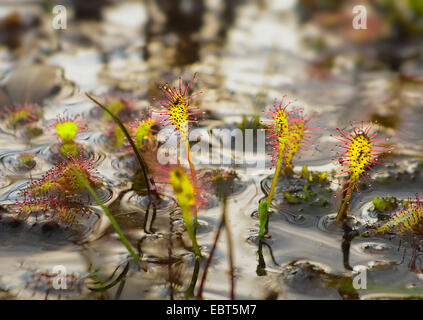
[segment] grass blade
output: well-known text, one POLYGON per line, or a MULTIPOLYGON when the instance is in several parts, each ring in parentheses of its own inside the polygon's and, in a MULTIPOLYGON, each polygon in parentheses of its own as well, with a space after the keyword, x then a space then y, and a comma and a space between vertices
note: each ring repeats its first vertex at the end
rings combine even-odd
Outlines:
POLYGON ((93 197, 98 204, 109 219, 112 225, 119 237, 122 243, 126 248, 135 261, 137 261, 141 268, 145 271, 147 271, 147 267, 141 261, 138 255, 136 254, 131 245, 123 233, 115 219, 106 206, 102 202, 90 185, 88 181, 76 170, 74 166, 70 164, 70 166, 75 176, 85 187, 93 197))
MULTIPOLYGON (((135 154, 143 173, 148 194, 151 200, 152 196, 152 192, 150 184, 149 176, 147 167, 144 159, 135 144, 129 133, 123 124, 108 108, 92 97, 87 93, 85 93, 87 97, 91 100, 101 108, 112 117, 112 118, 122 131, 126 137, 130 144, 135 154)), ((158 195, 155 191, 155 195, 157 199, 158 195)))

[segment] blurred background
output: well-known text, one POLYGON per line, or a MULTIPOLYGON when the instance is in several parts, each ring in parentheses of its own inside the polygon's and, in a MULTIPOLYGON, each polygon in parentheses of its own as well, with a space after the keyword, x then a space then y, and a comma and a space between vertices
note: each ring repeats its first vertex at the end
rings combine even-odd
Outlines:
MULTIPOLYGON (((195 86, 208 93, 198 98, 202 108, 208 112, 208 118, 230 123, 242 122, 242 116, 256 117, 264 107, 284 94, 299 99, 307 111, 317 112, 328 129, 338 125, 347 125, 349 120, 378 120, 387 130, 398 129, 404 124, 408 131, 420 130, 412 124, 421 101, 421 83, 423 79, 423 2, 419 0, 372 0, 352 1, 330 0, 171 0, 114 1, 110 0, 41 1, 1 0, 0 5, 0 105, 26 101, 42 103, 49 99, 67 103, 63 98, 74 96, 75 92, 93 91, 97 94, 116 92, 126 93, 148 105, 152 97, 159 95, 158 85, 164 81, 171 81, 181 74, 187 81, 195 71, 200 74, 195 86), (365 29, 353 29, 354 9, 358 4, 366 9, 365 29), (54 9, 59 4, 66 8, 66 29, 55 29, 52 24, 59 15, 54 9)), ((400 129, 394 132, 403 143, 411 142, 413 149, 420 149, 415 143, 422 136, 413 134, 402 137, 400 129)), ((85 111, 84 107, 74 106, 75 111, 85 111)))
MULTIPOLYGON (((1 0, 0 5, 0 75, 4 80, 11 70, 24 66, 25 80, 17 85, 3 81, 3 89, 0 93, 0 104, 9 104, 24 99, 39 102, 62 87, 61 81, 51 76, 56 71, 46 66, 59 67, 67 79, 83 91, 96 89, 97 93, 113 91, 129 92, 134 97, 148 99, 157 93, 157 84, 164 80, 173 79, 182 73, 186 78, 194 72, 200 72, 199 87, 208 89, 201 106, 213 113, 224 115, 227 121, 238 121, 241 114, 254 115, 273 99, 285 94, 292 95, 308 104, 337 107, 353 106, 339 119, 378 120, 391 127, 399 123, 399 107, 398 94, 404 80, 421 81, 423 76, 422 48, 423 44, 423 2, 419 0, 382 0, 352 1, 330 0, 179 0, 114 1, 110 0, 41 1, 1 0), (352 9, 357 5, 365 6, 367 15, 366 29, 354 30, 352 23, 355 16, 352 9), (56 5, 66 6, 66 29, 54 29, 52 25, 57 15, 53 12, 56 5)), ((16 77, 21 80, 18 68, 16 77)))

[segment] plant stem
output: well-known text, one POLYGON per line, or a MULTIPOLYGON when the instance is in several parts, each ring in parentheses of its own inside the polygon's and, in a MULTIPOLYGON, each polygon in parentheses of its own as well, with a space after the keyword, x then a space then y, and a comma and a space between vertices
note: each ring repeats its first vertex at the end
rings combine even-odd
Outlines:
POLYGON ((197 295, 197 298, 202 299, 202 294, 204 286, 206 281, 208 270, 212 260, 219 239, 223 226, 224 228, 225 220, 222 212, 222 217, 219 224, 218 229, 216 233, 213 245, 208 258, 205 265, 200 285, 197 295))
MULTIPOLYGON (((195 192, 197 192, 198 186, 195 166, 193 162, 192 157, 190 146, 188 139, 184 139, 185 144, 185 148, 187 156, 188 163, 189 163, 192 180, 194 187, 195 192)), ((195 230, 198 226, 198 210, 197 203, 194 210, 194 228, 195 230)))
POLYGON ((270 207, 273 196, 278 178, 281 168, 282 161, 283 155, 282 151, 280 151, 277 161, 276 167, 270 190, 267 198, 268 206, 269 207, 270 207))
MULTIPOLYGON (((191 219, 190 218, 191 215, 189 211, 187 212, 182 212, 182 216, 183 216, 186 227, 193 246, 193 250, 197 258, 201 258, 201 252, 197 243, 195 232, 194 228, 193 228, 191 219)), ((185 211, 187 210, 185 210, 181 208, 181 210, 185 211)))
POLYGON ((197 298, 202 299, 202 294, 203 290, 206 280, 209 268, 217 246, 218 241, 220 237, 222 228, 225 227, 229 256, 230 277, 231 289, 231 295, 230 293, 231 301, 235 299, 234 271, 232 238, 231 234, 230 229, 227 222, 227 198, 228 197, 224 196, 222 206, 222 214, 220 222, 210 254, 206 262, 197 296, 197 298))
POLYGON ((282 164, 283 154, 283 150, 281 149, 277 160, 276 167, 269 193, 266 201, 260 201, 258 211, 260 223, 259 236, 260 240, 267 232, 268 226, 268 211, 271 205, 271 201, 272 201, 277 182, 280 172, 282 164))
POLYGON ((173 229, 172 214, 173 213, 169 214, 169 232, 168 251, 169 261, 168 265, 168 269, 169 287, 170 300, 174 300, 174 279, 172 265, 173 261, 173 241, 172 243, 173 229))
POLYGON ((348 186, 346 191, 343 194, 343 198, 340 209, 339 210, 336 219, 337 222, 343 222, 346 218, 350 207, 350 203, 353 190, 354 190, 355 184, 354 182, 350 182, 348 186))
POLYGON ((231 300, 235 300, 235 289, 234 270, 233 247, 232 240, 231 231, 228 223, 226 211, 226 203, 227 201, 225 196, 223 206, 224 206, 222 214, 223 216, 226 234, 226 239, 228 248, 229 258, 230 275, 231 287, 231 300))
POLYGON ((185 297, 186 299, 190 299, 194 297, 194 289, 197 282, 199 271, 200 263, 199 265, 199 260, 197 257, 195 261, 194 269, 191 281, 189 286, 185 292, 185 297))
POLYGON ((257 277, 258 276, 262 276, 267 275, 266 268, 266 264, 263 255, 262 251, 263 243, 263 239, 261 238, 259 238, 259 242, 257 254, 258 254, 258 264, 256 270, 257 277))
POLYGON ((98 204, 109 219, 111 224, 115 230, 119 237, 122 243, 126 248, 135 261, 137 261, 141 268, 145 271, 147 271, 147 267, 141 261, 138 255, 136 254, 131 245, 123 233, 115 219, 106 206, 102 202, 90 185, 88 181, 70 164, 71 167, 74 173, 77 178, 85 187, 93 197, 98 204))

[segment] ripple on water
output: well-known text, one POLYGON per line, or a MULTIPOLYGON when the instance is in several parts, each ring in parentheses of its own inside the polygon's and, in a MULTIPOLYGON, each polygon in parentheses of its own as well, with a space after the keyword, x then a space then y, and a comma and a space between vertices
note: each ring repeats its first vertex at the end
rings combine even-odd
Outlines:
MULTIPOLYGON (((141 210, 146 210, 149 205, 151 205, 149 197, 145 194, 141 195, 133 191, 127 191, 123 196, 121 200, 121 206, 124 208, 137 208, 141 210)), ((177 208, 177 204, 175 200, 169 195, 164 194, 160 194, 160 200, 156 204, 156 208, 157 212, 166 212, 168 213, 173 211, 177 208)))
POLYGON ((32 154, 32 151, 25 151, 19 152, 13 151, 9 152, 4 152, 0 153, 0 162, 3 166, 9 173, 16 174, 24 174, 30 172, 33 174, 37 174, 41 172, 41 166, 37 162, 37 158, 33 157, 24 162, 21 157, 27 154, 32 154))
MULTIPOLYGON (((62 162, 64 157, 60 151, 60 144, 54 144, 52 145, 47 145, 39 150, 39 155, 45 159, 49 163, 53 165, 62 162)), ((80 148, 80 154, 85 162, 90 160, 93 161, 93 164, 96 165, 100 164, 105 158, 105 154, 97 150, 95 151, 89 146, 79 144, 80 148)))
POLYGON ((284 215, 284 217, 289 223, 297 226, 306 227, 310 227, 314 225, 316 220, 315 217, 308 215, 286 211, 284 215))
MULTIPOLYGON (((332 213, 324 216, 319 219, 317 224, 317 228, 322 231, 326 233, 338 234, 342 234, 344 233, 343 228, 343 224, 338 222, 336 222, 336 218, 337 214, 336 213, 332 213)), ((361 222, 355 217, 351 215, 347 217, 347 221, 350 227, 352 228, 356 228, 360 226, 361 226, 361 222)))
MULTIPOLYGON (((319 263, 307 261, 293 261, 282 266, 282 270, 281 274, 284 284, 290 287, 295 292, 309 296, 313 296, 318 297, 322 295, 326 297, 337 298, 350 299, 352 298, 357 299, 358 295, 352 285, 352 280, 349 276, 333 274, 328 267, 319 263)), ((279 276, 273 285, 278 289, 279 276)))
MULTIPOLYGON (((113 139, 107 131, 102 132, 100 131, 92 131, 87 134, 80 138, 80 139, 84 139, 87 143, 95 149, 105 149, 108 153, 112 154, 121 153, 124 148, 125 147, 116 147, 115 143, 114 143, 113 139)), ((117 129, 115 130, 119 130, 121 129, 117 129)))
POLYGON ((137 170, 138 170, 139 166, 135 156, 131 153, 132 154, 127 154, 118 156, 111 160, 111 165, 114 170, 115 168, 115 175, 119 178, 123 178, 130 179, 134 177, 137 170))
POLYGON ((100 215, 93 210, 89 213, 80 213, 72 224, 64 223, 56 219, 55 215, 46 216, 41 214, 36 217, 32 216, 25 219, 13 214, 2 214, 0 221, 0 241, 2 246, 16 246, 20 244, 30 244, 39 242, 42 247, 46 246, 54 248, 60 247, 69 243, 69 241, 83 241, 89 234, 99 219, 100 215))
MULTIPOLYGON (((101 186, 95 190, 96 193, 101 202, 104 204, 108 203, 114 197, 114 193, 113 189, 112 189, 107 186, 101 186)), ((78 199, 80 199, 84 204, 91 205, 97 205, 97 202, 88 191, 83 191, 78 194, 78 199)))
POLYGON ((9 179, 1 173, 0 178, 0 189, 1 189, 5 188, 11 184, 11 180, 9 179))
POLYGON ((358 243, 354 243, 351 245, 351 249, 357 252, 373 255, 373 254, 382 255, 394 254, 394 255, 398 253, 398 248, 389 242, 388 241, 384 242, 381 240, 379 241, 367 241, 358 243))
POLYGON ((20 199, 20 192, 32 181, 28 179, 23 179, 25 180, 20 180, 11 184, 7 190, 0 195, 0 202, 1 200, 3 204, 10 204, 15 202, 15 201, 20 199))
MULTIPOLYGON (((34 181, 41 180, 39 179, 24 179, 26 180, 21 180, 15 183, 10 187, 8 191, 3 193, 0 198, 0 201, 4 201, 8 203, 8 204, 12 203, 21 198, 21 191, 25 189, 28 185, 34 181)), ((113 197, 114 193, 112 189, 106 186, 102 186, 96 189, 97 195, 102 202, 102 203, 106 203, 110 201, 113 197)), ((83 191, 78 193, 78 199, 82 202, 88 205, 97 205, 97 203, 88 191, 83 191)))

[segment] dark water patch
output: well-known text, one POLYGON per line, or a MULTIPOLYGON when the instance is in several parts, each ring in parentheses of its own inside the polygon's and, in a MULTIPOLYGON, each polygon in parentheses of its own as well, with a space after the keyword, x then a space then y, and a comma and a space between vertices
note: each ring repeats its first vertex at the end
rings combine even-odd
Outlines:
POLYGON ((37 160, 31 152, 20 152, 13 151, 9 152, 0 152, 0 162, 9 173, 20 175, 21 174, 25 174, 29 172, 35 172, 40 171, 40 165, 37 166, 37 160))
MULTIPOLYGON (((317 228, 321 231, 332 234, 342 234, 344 233, 343 224, 339 222, 336 221, 336 217, 337 215, 336 213, 332 213, 324 216, 319 219, 317 224, 317 228)), ((350 226, 351 227, 357 228, 361 226, 362 224, 356 217, 349 215, 347 218, 347 222, 350 226)))
POLYGON ((102 18, 102 10, 104 6, 110 5, 110 0, 93 0, 89 2, 82 0, 74 0, 73 4, 75 15, 76 20, 93 20, 100 21, 102 18))
POLYGON ((378 241, 366 241, 354 244, 351 247, 352 250, 357 250, 358 252, 367 254, 372 255, 380 255, 385 256, 392 255, 400 255, 402 254, 401 250, 399 253, 399 247, 395 247, 394 245, 387 241, 384 242, 380 240, 378 241))
POLYGON ((80 238, 83 234, 82 229, 69 228, 53 221, 44 221, 32 222, 20 219, 11 215, 3 216, 0 218, 0 230, 1 246, 6 247, 13 247, 23 245, 31 245, 35 243, 41 248, 52 250, 68 245, 73 241, 80 238))
POLYGON ((3 9, 2 16, 0 19, 0 43, 6 45, 11 50, 16 50, 25 44, 25 34, 33 30, 37 30, 41 23, 41 11, 38 7, 32 6, 27 6, 9 7, 6 6, 1 9, 3 9))
POLYGON ((130 179, 135 177, 135 173, 139 168, 139 164, 137 161, 136 157, 132 154, 123 154, 111 160, 111 164, 114 170, 116 171, 115 174, 118 178, 123 178, 130 179))
MULTIPOLYGON (((162 13, 167 17, 160 34, 164 35, 175 34, 177 37, 172 64, 178 66, 190 65, 199 59, 199 53, 200 43, 194 39, 194 35, 201 27, 203 23, 203 18, 205 7, 204 0, 194 1, 176 2, 174 1, 170 2, 161 0, 157 2, 157 6, 162 13)), ((150 21, 147 25, 147 43, 158 36, 154 29, 154 22, 150 21)), ((148 60, 152 54, 147 49, 145 53, 146 60, 148 60)))
MULTIPOLYGON (((132 191, 127 191, 129 192, 125 193, 121 200, 121 204, 124 206, 135 206, 139 208, 144 210, 148 207, 151 202, 147 195, 141 195, 136 193, 132 191)), ((169 212, 177 207, 176 201, 171 197, 169 195, 161 194, 160 199, 156 204, 156 209, 159 211, 165 211, 169 212)))
POLYGON ((294 261, 283 265, 280 277, 282 277, 283 281, 290 289, 299 294, 303 294, 317 298, 320 296, 330 297, 333 299, 358 299, 359 297, 357 291, 353 288, 352 278, 345 275, 339 275, 331 273, 328 267, 308 261, 303 261, 294 261))

